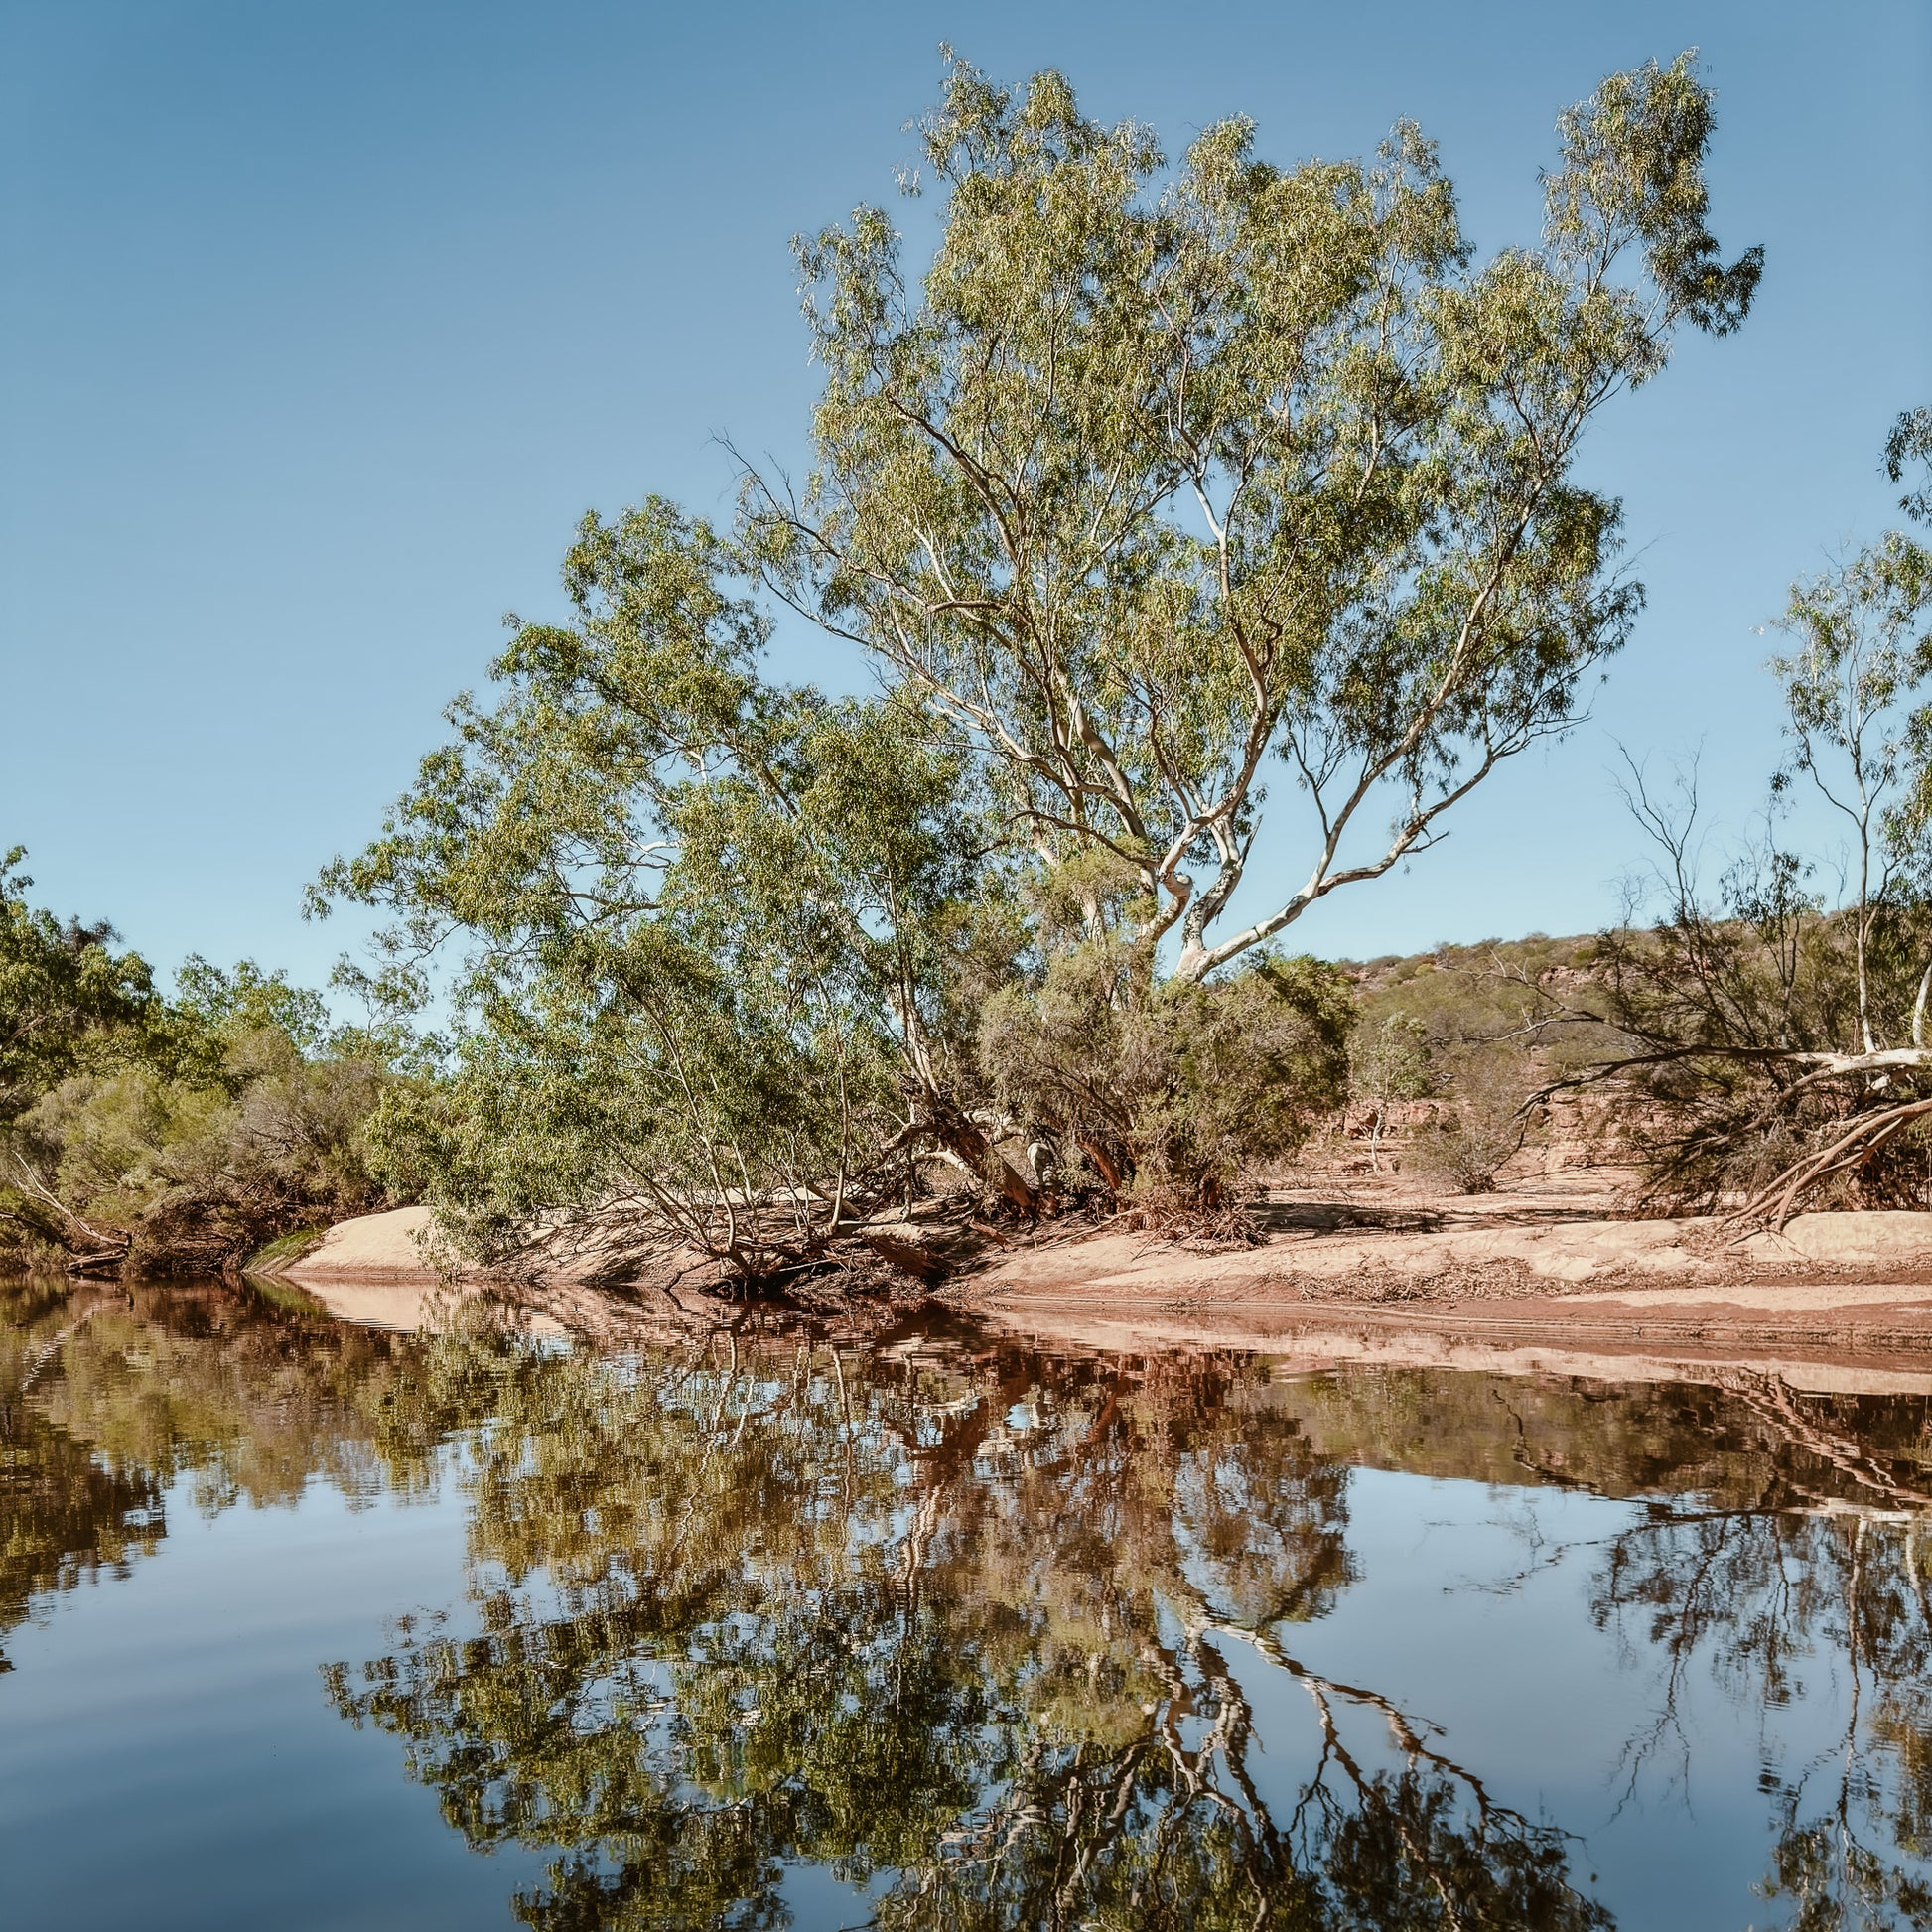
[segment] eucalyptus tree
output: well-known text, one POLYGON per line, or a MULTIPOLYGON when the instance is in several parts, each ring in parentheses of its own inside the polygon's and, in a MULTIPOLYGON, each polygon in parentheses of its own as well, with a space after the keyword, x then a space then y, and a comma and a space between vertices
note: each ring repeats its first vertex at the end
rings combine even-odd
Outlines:
POLYGON ((446 944, 460 948, 454 1079, 439 1092, 398 1092, 380 1125, 394 1160, 412 1170, 453 1228, 483 1252, 587 1242, 611 1269, 680 1246, 755 1281, 800 1266, 902 1175, 892 1148, 914 1128, 985 1168, 986 1141, 955 1103, 940 956, 971 891, 977 853, 969 783, 910 696, 842 702, 762 675, 769 618, 731 586, 727 547, 710 527, 656 498, 610 524, 588 518, 565 566, 573 622, 521 624, 494 667, 499 701, 454 705, 455 743, 433 755, 369 851, 329 871, 321 890, 378 903, 400 915, 385 939, 387 981, 411 981, 446 944))
POLYGON ((1327 893, 1382 875, 1441 836, 1445 815, 1503 760, 1573 723, 1588 673, 1624 641, 1642 593, 1616 565, 1618 506, 1573 475, 1583 432, 1610 397, 1655 375, 1684 328, 1726 334, 1745 317, 1761 270, 1757 250, 1725 266, 1707 222, 1712 101, 1688 58, 1615 76, 1563 119, 1541 240, 1476 263, 1431 143, 1404 124, 1373 162, 1265 164, 1248 120, 1217 123, 1173 167, 1146 129, 1095 123, 1051 71, 1011 93, 956 61, 920 136, 943 201, 933 258, 918 275, 882 208, 799 244, 811 344, 824 374, 806 480, 746 474, 737 527, 723 533, 657 499, 611 524, 587 521, 567 569, 571 621, 517 626, 491 706, 467 699, 378 841, 322 888, 392 908, 392 985, 454 939, 460 1038, 451 1088, 393 1104, 391 1143, 475 1246, 589 1237, 614 1267, 672 1244, 765 1280, 818 1255, 833 1231, 883 1197, 909 1148, 940 1149, 1029 1210, 1039 1176, 994 1149, 1007 1132, 1037 1133, 1112 1196, 1143 1186, 1215 1210, 1342 1090, 1345 1018, 1333 979, 1272 959, 1268 944, 1327 893), (845 703, 771 677, 766 656, 782 607, 861 648, 877 694, 845 703), (1307 881, 1256 919, 1236 917, 1240 888, 1291 850, 1262 812, 1271 790, 1301 788, 1313 821, 1307 881))
POLYGON ((1134 928, 1193 982, 1280 933, 1330 892, 1384 875, 1443 836, 1445 816, 1504 760, 1575 723, 1588 675, 1627 638, 1642 589, 1616 566, 1620 506, 1575 476, 1583 435, 1609 399, 1654 377, 1685 328, 1725 336, 1744 320, 1762 270, 1757 248, 1725 266, 1707 220, 1712 99, 1689 56, 1618 74, 1563 117, 1541 238, 1477 263, 1433 144, 1405 122, 1370 162, 1265 163, 1245 117, 1209 126, 1173 168, 1148 129, 1092 121, 1053 71, 1014 93, 953 61, 939 106, 920 123, 925 168, 945 199, 937 248, 921 277, 881 207, 799 245, 813 348, 826 373, 808 480, 748 479, 747 539, 772 588, 948 718, 983 759, 1014 826, 1047 868, 1104 855, 1138 887, 1134 928), (1250 917, 1234 901, 1260 860, 1252 900, 1284 864, 1300 882, 1250 917), (1302 843, 1263 813, 1273 787, 1303 794, 1302 843))
POLYGON ((1890 482, 1907 483, 1898 505, 1908 517, 1932 525, 1932 406, 1922 405, 1902 411, 1889 432, 1884 453, 1884 469, 1890 482), (1924 465, 1927 473, 1913 483, 1913 465, 1924 465))
MULTIPOLYGON (((1781 1055, 1788 1082, 1779 1104, 1822 1097, 1826 1110, 1786 1165, 1744 1204, 1745 1214, 1769 1210, 1779 1226, 1801 1200, 1836 1175, 1866 1168, 1874 1154, 1932 1111, 1924 1086, 1932 1061, 1925 1029, 1932 996, 1932 948, 1923 917, 1932 884, 1932 550, 1907 533, 1891 530, 1827 573, 1794 586, 1784 623, 1799 647, 1771 661, 1784 691, 1795 764, 1850 825, 1853 868, 1848 907, 1856 985, 1856 1036, 1810 1041, 1781 1055), (1915 989, 1883 1013, 1874 997, 1871 951, 1881 924, 1895 945, 1918 952, 1915 989)), ((1887 452, 1888 468, 1899 467, 1895 447, 1887 452)))
MULTIPOLYGON (((1795 647, 1770 659, 1784 697, 1793 766, 1848 825, 1851 859, 1851 913, 1857 986, 1857 1049, 1877 1051, 1869 957, 1874 925, 1902 872, 1913 865, 1921 839, 1927 776, 1912 742, 1925 734, 1926 677, 1932 669, 1932 554, 1901 532, 1891 532, 1835 568, 1794 586, 1781 625, 1795 647)), ((1913 1044, 1923 1044, 1926 994, 1932 978, 1928 965, 1911 1022, 1913 1044)))
POLYGON ((1379 1172, 1381 1143, 1398 1104, 1424 1097, 1429 1091, 1432 1079, 1431 1048, 1426 1026, 1414 1016, 1399 1010, 1383 1015, 1376 1024, 1356 1028, 1350 1059, 1350 1099, 1368 1112, 1370 1170, 1379 1172))

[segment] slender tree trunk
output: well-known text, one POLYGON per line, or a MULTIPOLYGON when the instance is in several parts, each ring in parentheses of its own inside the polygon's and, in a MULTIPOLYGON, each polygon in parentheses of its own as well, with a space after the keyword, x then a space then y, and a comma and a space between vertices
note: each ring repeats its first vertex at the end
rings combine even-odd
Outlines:
POLYGON ((1861 825, 1861 868, 1856 942, 1857 987, 1860 1033, 1863 1050, 1868 1053, 1876 1050, 1870 1023, 1867 954, 1869 922, 1868 881, 1869 863, 1869 837, 1867 827, 1861 825))

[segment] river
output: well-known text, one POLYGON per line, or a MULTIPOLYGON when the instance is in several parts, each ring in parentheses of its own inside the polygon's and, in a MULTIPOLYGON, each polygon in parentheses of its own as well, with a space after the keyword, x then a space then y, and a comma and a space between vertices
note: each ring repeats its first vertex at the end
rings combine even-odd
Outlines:
POLYGON ((13 1283, 0 1288, 0 1921, 13 1932, 98 1928, 1611 1928, 1882 1927, 1932 1924, 1932 1404, 1902 1376, 1889 1392, 1822 1393, 1749 1369, 1636 1381, 1325 1364, 1214 1349, 1139 1354, 1048 1347, 937 1315, 860 1341, 766 1330, 602 1349, 488 1326, 425 1337, 340 1323, 292 1290, 13 1283))

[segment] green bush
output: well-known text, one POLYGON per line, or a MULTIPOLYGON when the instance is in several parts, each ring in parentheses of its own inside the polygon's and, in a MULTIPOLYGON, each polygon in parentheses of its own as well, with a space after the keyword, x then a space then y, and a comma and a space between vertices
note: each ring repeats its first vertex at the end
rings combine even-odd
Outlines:
POLYGON ((1163 1221, 1222 1211, 1246 1198, 1258 1169, 1299 1149, 1320 1116, 1338 1105, 1346 1089, 1348 1032, 1354 1011, 1345 982, 1335 970, 1308 958, 1268 959, 1220 982, 1151 986, 1135 949, 1102 940, 1052 957, 1035 985, 1010 985, 988 1001, 980 1035, 980 1061, 1001 1103, 1027 1130, 1044 1132, 1086 1167, 1092 1182, 1144 1218, 1163 1221))

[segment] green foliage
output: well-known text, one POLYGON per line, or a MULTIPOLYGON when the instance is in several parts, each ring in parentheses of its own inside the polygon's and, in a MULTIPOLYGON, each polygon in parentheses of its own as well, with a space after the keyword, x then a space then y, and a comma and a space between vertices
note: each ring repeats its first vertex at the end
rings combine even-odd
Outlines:
POLYGON ((191 1047, 190 1067, 149 1060, 108 1073, 74 1075, 46 1094, 15 1123, 7 1138, 0 1180, 0 1223, 28 1241, 157 1272, 205 1272, 233 1265, 282 1232, 381 1207, 386 1197, 369 1169, 363 1130, 391 1073, 379 1059, 328 1053, 309 1060, 285 1035, 257 1029, 226 1053, 175 1016, 170 1048, 191 1047))
POLYGON ((1348 1093, 1351 1103, 1368 1111, 1371 1164, 1379 1167, 1379 1148, 1396 1104, 1421 1098, 1431 1090, 1433 1074, 1429 1033, 1422 1021, 1400 1007, 1367 1021, 1358 1020, 1351 1042, 1348 1070, 1348 1093))
POLYGON ((186 960, 177 975, 172 1010, 183 1033, 194 1046, 222 1053, 244 1050, 251 1039, 268 1036, 284 1039, 306 1057, 345 1050, 359 1042, 355 1031, 333 1028, 321 994, 289 984, 283 972, 264 973, 253 960, 243 960, 231 971, 215 967, 196 953, 186 960))
POLYGON ((330 1024, 321 998, 245 961, 229 972, 191 956, 172 1001, 156 994, 143 961, 108 951, 109 927, 58 923, 17 897, 26 881, 9 871, 0 899, 0 1023, 8 1099, 0 1111, 0 1253, 82 1255, 94 1263, 167 1271, 222 1268, 293 1227, 366 1210, 384 1198, 368 1168, 364 1128, 392 1072, 398 1041, 330 1024))
POLYGON ((1499 1172, 1523 1147, 1529 1131, 1529 1105, 1546 1077, 1534 1056, 1521 1044, 1512 1043, 1467 1049, 1441 1068, 1440 1080, 1447 1097, 1442 1111, 1413 1138, 1410 1151, 1416 1166, 1459 1192, 1473 1194, 1492 1191, 1499 1172))
POLYGON ((1900 500, 1900 508, 1912 519, 1932 524, 1932 406, 1920 406, 1902 411, 1887 438, 1883 461, 1886 477, 1894 483, 1907 483, 1909 487, 1900 500), (1909 484, 1913 465, 1925 465, 1928 479, 1913 489, 1909 484))
POLYGON ((90 1064, 104 1064, 142 1035, 157 1007, 149 967, 137 954, 112 952, 113 928, 104 922, 57 921, 51 913, 28 905, 23 896, 32 881, 17 870, 25 848, 15 847, 0 856, 0 1129, 24 1112, 45 1091, 90 1064))
POLYGON ((295 1229, 268 1242, 247 1259, 246 1266, 249 1270, 266 1270, 284 1268, 311 1252, 320 1242, 327 1230, 321 1226, 295 1229))
POLYGON ((798 244, 821 391, 802 487, 749 472, 729 534, 662 501, 581 528, 565 570, 571 621, 516 624, 488 706, 468 698, 375 844, 320 885, 395 915, 375 987, 421 1001, 446 954, 458 1030, 444 1086, 391 1099, 373 1135, 391 1184, 420 1184, 475 1252, 587 1243, 614 1269, 679 1247, 752 1281, 814 1265, 843 1224, 908 1183, 908 1157, 938 1151, 1029 1214, 1038 1193, 1001 1137, 1066 1144, 1105 1189, 1154 1214, 1225 1208, 1255 1165, 1290 1151, 1343 1088, 1346 1001, 1338 984, 1257 950, 1327 892, 1389 872, 1499 762, 1570 724, 1585 677, 1623 641, 1642 594, 1617 568, 1619 506, 1575 479, 1580 438, 1604 400, 1658 372, 1680 328, 1727 334, 1749 308, 1759 257, 1724 267, 1706 217, 1711 101, 1688 57, 1618 75, 1563 119, 1541 240, 1476 265, 1431 143, 1405 123, 1372 161, 1270 166, 1245 119, 1211 125, 1173 167, 1145 128, 1092 122, 1056 72, 1009 92, 949 56, 943 97, 918 130, 943 207, 934 256, 916 276, 881 208, 798 244), (1309 804, 1307 885, 1253 925, 1224 930, 1274 792, 1309 804), (767 671, 778 608, 863 650, 879 695, 840 703, 767 671))
POLYGON ((1488 1192, 1502 1169, 1545 1125, 1538 1100, 1543 1091, 1576 1078, 1602 1063, 1606 1047, 1603 943, 1593 936, 1555 938, 1539 933, 1517 940, 1440 946, 1422 955, 1386 958, 1348 968, 1360 1009, 1351 1073, 1351 1099, 1366 1114, 1372 1162, 1379 1164, 1384 1129, 1399 1102, 1427 1098, 1431 1104, 1401 1137, 1399 1162, 1457 1191, 1488 1192))
POLYGON ((1341 976, 1312 959, 1264 960, 1224 981, 1153 987, 1136 952, 1105 938, 1050 956, 1037 985, 1010 985, 987 1002, 980 1036, 980 1061, 1004 1104, 1081 1156, 1105 1188, 1157 1217, 1202 1209, 1212 1212, 1241 1201, 1256 1165, 1290 1155, 1343 1093, 1352 1003, 1341 976))
POLYGON ((1598 406, 1660 370, 1680 326, 1726 334, 1743 318, 1759 275, 1756 250, 1725 269, 1706 223, 1711 101, 1688 57, 1618 75, 1564 119, 1542 240, 1474 267, 1432 143, 1405 123, 1372 161, 1269 166, 1245 118, 1210 125, 1173 169, 1145 127, 1094 123, 1053 71, 1010 92, 954 61, 938 107, 919 124, 927 174, 946 200, 936 256, 916 280, 883 208, 799 244, 814 349, 827 374, 815 421, 817 464, 804 493, 751 478, 746 541, 781 594, 937 707, 974 746, 1003 807, 1046 864, 1105 851, 1139 880, 1138 938, 1174 935, 1179 976, 1195 980, 1273 935, 1332 890, 1381 875, 1435 838, 1440 817, 1505 759, 1570 722, 1585 674, 1624 640, 1641 593, 1615 570, 1618 505, 1577 483, 1572 459, 1598 406), (1249 927, 1219 930, 1259 841, 1286 844, 1261 810, 1271 775, 1307 795, 1305 886, 1249 927), (1386 806, 1394 827, 1359 848, 1386 806))
POLYGON ((388 1173, 417 1170, 452 1228, 484 1254, 515 1248, 547 1215, 618 1262, 654 1243, 687 1242, 749 1278, 798 1264, 839 1222, 849 1196, 877 1186, 882 1147, 903 1123, 898 1080, 935 1093, 949 1064, 940 935, 975 873, 974 826, 957 758, 911 698, 841 702, 756 674, 764 621, 725 587, 726 562, 713 532, 655 499, 611 527, 587 520, 565 570, 575 625, 522 625, 496 665, 496 707, 455 706, 456 742, 432 757, 368 854, 331 870, 323 889, 382 904, 400 916, 388 939, 390 978, 404 979, 452 934, 463 934, 453 1079, 433 1097, 399 1094, 376 1128, 388 1173))
POLYGON ((1781 684, 1800 768, 1810 773, 1829 757, 1869 768, 1871 788, 1878 791, 1897 779, 1903 744, 1894 720, 1932 664, 1932 640, 1923 629, 1932 607, 1932 557, 1902 532, 1890 532, 1834 570, 1794 585, 1782 627, 1797 638, 1798 649, 1772 658, 1769 665, 1781 684))

